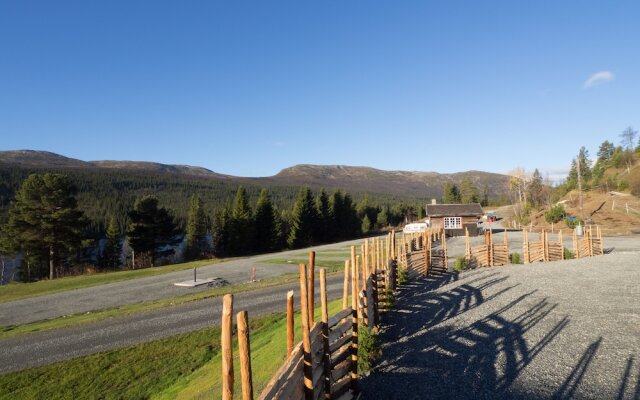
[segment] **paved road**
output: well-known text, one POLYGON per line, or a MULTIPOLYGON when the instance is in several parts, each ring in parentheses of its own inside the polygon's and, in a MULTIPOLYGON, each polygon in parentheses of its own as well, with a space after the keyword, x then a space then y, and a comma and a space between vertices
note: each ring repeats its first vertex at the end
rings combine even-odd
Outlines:
MULTIPOLYGON (((146 301, 179 296, 197 291, 206 290, 206 287, 198 288, 182 288, 174 286, 174 283, 193 279, 192 269, 155 276, 119 282, 29 298, 0 304, 0 326, 16 325, 68 315, 109 308, 146 301)), ((233 284, 247 282, 252 268, 256 267, 257 278, 262 279, 299 271, 297 265, 289 264, 265 264, 261 262, 269 259, 291 257, 305 251, 305 249, 288 251, 245 258, 198 268, 198 278, 220 277, 233 284)), ((316 251, 342 248, 348 245, 360 243, 360 240, 351 241, 313 247, 316 251)))
MULTIPOLYGON (((0 373, 10 372, 70 359, 102 351, 124 347, 139 343, 158 339, 219 324, 223 300, 219 297, 133 315, 128 317, 119 317, 80 326, 31 334, 0 341, 0 373)), ((250 318, 275 312, 285 312, 286 292, 290 290, 296 290, 296 299, 299 298, 299 284, 288 284, 281 286, 234 294, 234 309, 239 310, 243 309, 249 312, 250 318)), ((342 276, 330 276, 327 280, 328 299, 340 298, 342 294, 342 276)), ((319 304, 319 286, 316 290, 317 299, 315 304, 319 304)))

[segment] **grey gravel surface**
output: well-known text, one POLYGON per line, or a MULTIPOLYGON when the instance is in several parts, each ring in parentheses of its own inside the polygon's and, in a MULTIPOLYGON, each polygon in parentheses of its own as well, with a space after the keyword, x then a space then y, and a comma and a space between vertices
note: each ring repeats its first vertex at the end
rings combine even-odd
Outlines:
POLYGON ((640 237, 627 237, 616 246, 623 251, 586 259, 480 269, 419 280, 402 289, 395 309, 384 319, 381 335, 383 339, 383 355, 377 368, 362 381, 363 399, 640 399, 640 237))
MULTIPOLYGON (((222 309, 222 298, 218 297, 124 317, 113 318, 89 324, 25 335, 0 341, 0 374, 70 359, 102 351, 114 349, 218 325, 222 309)), ((276 312, 286 312, 286 291, 295 290, 298 299, 299 284, 289 284, 279 286, 234 294, 234 309, 238 311, 242 309, 248 311, 250 318, 276 312)), ((328 299, 341 298, 343 277, 339 276, 329 276, 327 280, 328 299)), ((319 304, 319 286, 316 290, 316 304, 319 304)))
MULTIPOLYGON (((116 307, 123 305, 164 298, 174 297, 207 289, 206 287, 194 288, 175 287, 174 283, 193 279, 193 270, 186 270, 149 277, 129 280, 13 301, 0 304, 0 326, 16 325, 68 315, 116 307)), ((293 255, 303 252, 300 249, 239 259, 198 268, 197 272, 200 279, 219 277, 233 284, 248 282, 251 269, 256 267, 256 277, 260 280, 298 271, 298 266, 293 264, 264 264, 265 260, 277 258, 300 258, 293 255)), ((358 240, 313 247, 315 251, 339 249, 352 244, 358 244, 362 240, 358 240)))

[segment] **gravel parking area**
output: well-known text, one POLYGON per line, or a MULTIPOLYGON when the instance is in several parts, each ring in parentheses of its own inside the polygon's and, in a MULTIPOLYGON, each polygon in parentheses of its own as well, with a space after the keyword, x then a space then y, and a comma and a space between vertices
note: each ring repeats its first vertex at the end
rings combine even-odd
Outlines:
POLYGON ((640 399, 640 237, 623 237, 619 243, 605 238, 605 247, 613 247, 617 250, 603 256, 583 259, 479 269, 414 281, 400 291, 396 307, 382 320, 383 355, 375 371, 362 380, 363 399, 527 399, 550 398, 575 399, 640 399))

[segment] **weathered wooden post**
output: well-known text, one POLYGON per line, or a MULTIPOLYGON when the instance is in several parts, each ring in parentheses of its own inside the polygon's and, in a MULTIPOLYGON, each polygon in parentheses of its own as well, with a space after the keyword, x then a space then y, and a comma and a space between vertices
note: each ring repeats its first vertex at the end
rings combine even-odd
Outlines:
POLYGON ((307 269, 305 264, 299 264, 300 276, 300 288, 301 310, 302 327, 303 349, 304 365, 303 367, 304 373, 305 400, 313 400, 313 372, 311 348, 310 333, 308 300, 307 279, 307 269))
POLYGON ((292 290, 287 293, 287 355, 291 355, 294 345, 294 291, 292 290))
POLYGON ((233 400, 234 382, 233 360, 232 341, 232 333, 233 327, 232 323, 233 303, 233 294, 226 294, 223 298, 223 305, 221 325, 221 341, 222 363, 222 400, 233 400))
POLYGON ((509 250, 509 246, 508 233, 506 227, 504 230, 504 237, 503 241, 505 254, 506 265, 510 263, 509 250))
POLYGON ((323 353, 324 375, 324 387, 325 399, 331 399, 331 364, 330 357, 329 336, 328 319, 329 321, 328 312, 327 296, 326 281, 326 269, 321 267, 320 272, 321 307, 321 311, 323 338, 323 345, 324 349, 323 353))
POLYGON ((366 288, 366 305, 368 322, 368 327, 373 330, 373 329, 377 329, 377 315, 374 286, 375 274, 370 274, 367 279, 366 288))
POLYGON ((253 400, 253 392, 250 345, 250 337, 247 311, 240 311, 237 315, 238 343, 239 350, 242 390, 242 396, 243 400, 253 400))
POLYGON ((527 229, 523 229, 523 260, 524 264, 528 264, 530 262, 529 253, 529 249, 528 234, 526 230, 527 229))
POLYGON ((342 308, 345 309, 348 307, 349 284, 350 276, 350 267, 349 260, 345 260, 344 274, 343 289, 343 301, 342 308))
MULTIPOLYGON (((358 373, 357 369, 358 359, 358 293, 357 272, 357 268, 352 267, 352 277, 351 292, 352 302, 351 300, 352 308, 352 332, 351 355, 351 389, 353 394, 357 393, 357 383, 358 373)), ((357 266, 357 260, 355 265, 357 266)))
POLYGON ((313 326, 314 322, 314 309, 315 311, 314 303, 315 295, 314 291, 315 285, 315 251, 310 251, 309 256, 309 269, 307 277, 308 302, 309 312, 309 327, 313 326))
POLYGON ((562 229, 560 229, 558 234, 558 238, 560 246, 561 254, 561 260, 563 260, 565 259, 564 252, 564 246, 563 242, 562 229))

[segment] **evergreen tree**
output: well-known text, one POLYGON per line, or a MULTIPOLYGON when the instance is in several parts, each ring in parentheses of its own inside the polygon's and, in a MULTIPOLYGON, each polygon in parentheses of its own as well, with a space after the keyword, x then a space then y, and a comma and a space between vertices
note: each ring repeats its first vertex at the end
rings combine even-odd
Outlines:
POLYGON ((190 207, 187 220, 185 258, 188 260, 200 259, 207 256, 211 250, 207 237, 207 220, 202 201, 199 195, 193 193, 190 203, 190 207))
POLYGON ((483 188, 483 191, 481 204, 484 208, 485 207, 489 205, 489 191, 488 186, 486 183, 483 188))
POLYGON ((615 149, 615 147, 612 143, 607 140, 605 140, 600 146, 597 155, 597 162, 600 163, 608 163, 611 158, 615 149))
POLYGON ((114 269, 121 266, 122 244, 120 234, 120 230, 115 217, 111 217, 106 233, 106 243, 102 255, 102 263, 106 269, 114 269))
POLYGON ((246 189, 241 185, 237 191, 234 201, 231 216, 229 251, 231 255, 243 255, 251 253, 253 249, 254 232, 253 225, 253 218, 248 196, 246 189))
POLYGON ((461 203, 460 193, 456 184, 446 183, 444 189, 443 202, 446 204, 456 204, 461 203))
POLYGON ((460 200, 462 204, 479 203, 479 192, 476 186, 468 177, 464 177, 461 183, 460 190, 460 200))
POLYGON ((543 190, 543 179, 537 167, 534 172, 527 188, 529 193, 528 198, 532 206, 537 208, 542 204, 544 195, 543 190))
POLYGON ((588 151, 584 146, 580 148, 578 156, 576 159, 572 160, 571 168, 567 180, 567 187, 569 190, 574 189, 578 187, 578 161, 580 164, 580 168, 581 182, 583 189, 588 189, 588 183, 590 180, 592 175, 591 170, 591 160, 589 159, 589 155, 588 151))
POLYGON ((135 251, 137 255, 149 257, 151 266, 155 266, 157 258, 169 255, 175 252, 171 247, 177 245, 181 240, 179 231, 171 215, 168 210, 158 205, 158 199, 152 196, 146 196, 136 200, 133 210, 128 214, 131 222, 127 230, 127 234, 130 246, 135 251))
MULTIPOLYGON (((22 184, 10 206, 8 220, 3 229, 5 235, 11 239, 2 240, 4 249, 13 253, 24 252, 28 262, 48 260, 49 270, 49 279, 54 279, 56 270, 59 276, 63 269, 66 258, 73 250, 80 247, 86 225, 86 221, 82 212, 77 209, 76 189, 67 176, 62 174, 31 174, 22 184)), ((42 278, 43 270, 37 269, 36 275, 42 278)))
POLYGON ((278 235, 274 209, 267 189, 262 189, 257 202, 254 222, 255 234, 255 251, 262 253, 272 251, 276 249, 278 240, 278 235))
POLYGON ((365 214, 363 219, 362 222, 361 229, 364 234, 368 233, 371 229, 371 223, 367 215, 365 214))
POLYGON ((324 243, 331 240, 330 234, 331 224, 331 215, 329 202, 329 198, 326 192, 323 188, 319 194, 316 199, 316 207, 318 216, 318 220, 315 234, 317 241, 324 243))
POLYGON ((298 248, 312 245, 315 240, 314 234, 316 225, 318 218, 311 191, 307 186, 300 189, 293 208, 290 233, 288 239, 288 243, 291 248, 298 248))
POLYGON ((217 211, 214 216, 212 237, 213 235, 213 253, 216 257, 221 258, 228 256, 229 252, 230 228, 231 218, 231 205, 228 201, 226 205, 223 209, 217 211))

